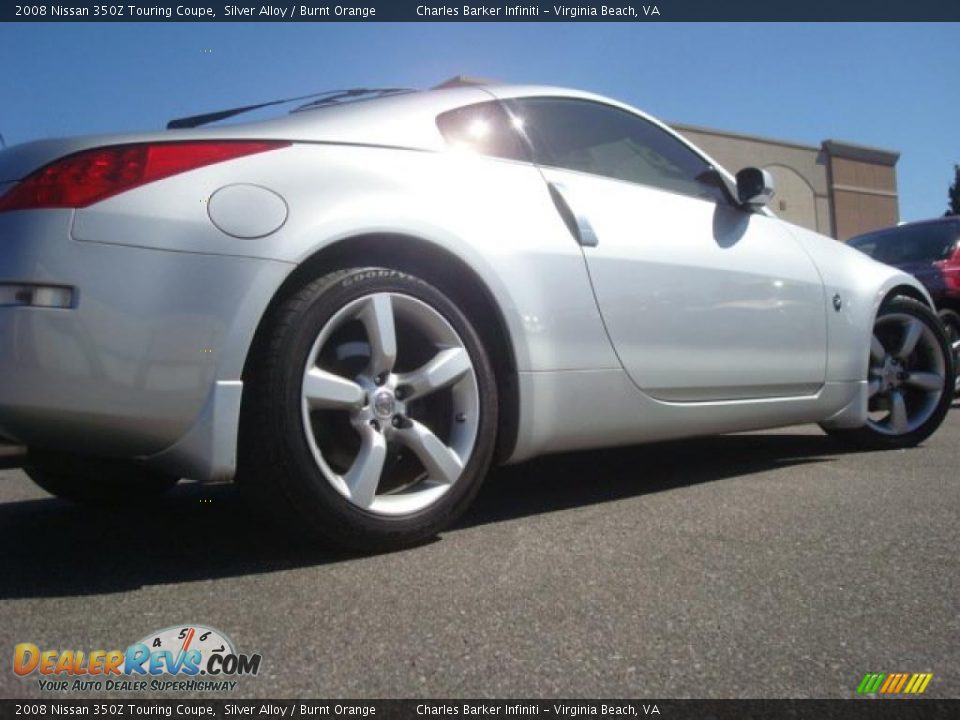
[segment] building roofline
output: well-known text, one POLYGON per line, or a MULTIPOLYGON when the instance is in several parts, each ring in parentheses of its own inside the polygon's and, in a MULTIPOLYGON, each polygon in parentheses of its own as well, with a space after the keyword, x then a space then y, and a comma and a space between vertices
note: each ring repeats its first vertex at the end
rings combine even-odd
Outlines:
POLYGON ((695 132, 699 132, 753 142, 760 142, 773 145, 794 147, 795 148, 817 152, 821 151, 821 146, 750 134, 719 129, 703 126, 684 123, 667 122, 669 126, 681 132, 687 130, 695 132))
POLYGON ((816 145, 726 130, 691 124, 669 122, 669 126, 680 132, 689 131, 741 140, 795 148, 817 152, 823 150, 833 157, 847 158, 891 166, 895 166, 901 154, 897 151, 838 140, 830 139, 824 140, 820 145, 816 145))
POLYGON ((829 139, 823 141, 823 147, 831 156, 894 166, 900 157, 900 153, 896 151, 843 141, 829 139))
POLYGON ((432 90, 444 89, 456 87, 469 87, 499 85, 504 84, 500 81, 493 79, 460 74, 452 77, 430 88, 432 90))

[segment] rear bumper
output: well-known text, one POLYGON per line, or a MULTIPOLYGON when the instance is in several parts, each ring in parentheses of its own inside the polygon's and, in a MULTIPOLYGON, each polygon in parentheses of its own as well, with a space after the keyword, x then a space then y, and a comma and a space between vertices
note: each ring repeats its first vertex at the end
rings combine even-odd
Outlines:
MULTIPOLYGON (((0 283, 49 284, 74 288, 74 307, 67 309, 0 306, 0 435, 34 447, 116 457, 163 457, 167 470, 200 480, 232 473, 233 448, 225 456, 221 441, 217 460, 206 456, 214 451, 184 438, 208 435, 202 425, 218 426, 217 436, 224 437, 224 414, 237 415, 243 363, 257 325, 273 293, 291 267, 284 263, 236 256, 204 255, 77 241, 70 238, 71 210, 44 210, 0 214, 0 283), (225 383, 233 400, 216 402, 218 384, 225 383), (190 452, 164 452, 176 445, 190 445, 190 452)), ((228 419, 235 445, 236 417, 228 419)))

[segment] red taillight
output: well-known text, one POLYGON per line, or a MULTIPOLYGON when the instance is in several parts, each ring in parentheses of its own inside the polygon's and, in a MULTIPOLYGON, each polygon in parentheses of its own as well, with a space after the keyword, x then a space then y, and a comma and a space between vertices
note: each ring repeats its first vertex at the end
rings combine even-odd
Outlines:
POLYGON ((955 292, 960 292, 960 247, 954 253, 952 257, 946 260, 933 262, 934 265, 940 268, 943 283, 946 289, 955 292))
POLYGON ((290 142, 262 141, 197 141, 186 142, 121 145, 83 151, 60 159, 34 172, 0 199, 0 211, 45 208, 76 208, 85 207, 114 195, 154 181, 204 166, 253 154, 289 146, 290 142))

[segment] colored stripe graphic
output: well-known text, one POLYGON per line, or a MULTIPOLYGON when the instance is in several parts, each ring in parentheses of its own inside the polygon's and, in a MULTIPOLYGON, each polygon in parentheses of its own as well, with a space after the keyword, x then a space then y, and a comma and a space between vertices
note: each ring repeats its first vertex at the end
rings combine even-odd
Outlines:
POLYGON ((900 675, 897 673, 892 673, 887 676, 885 681, 878 692, 882 693, 886 693, 890 692, 895 685, 899 679, 900 675))
POLYGON ((909 682, 904 690, 905 693, 916 694, 920 694, 924 692, 932 677, 932 673, 914 673, 909 682))
POLYGON ((871 694, 875 693, 884 694, 923 694, 933 677, 932 673, 866 673, 857 688, 857 694, 871 694))
POLYGON ((900 693, 909 676, 909 673, 901 673, 897 683, 891 687, 890 693, 900 693))
POLYGON ((866 694, 871 694, 877 692, 886 675, 883 673, 867 673, 864 677, 857 689, 857 693, 866 694))

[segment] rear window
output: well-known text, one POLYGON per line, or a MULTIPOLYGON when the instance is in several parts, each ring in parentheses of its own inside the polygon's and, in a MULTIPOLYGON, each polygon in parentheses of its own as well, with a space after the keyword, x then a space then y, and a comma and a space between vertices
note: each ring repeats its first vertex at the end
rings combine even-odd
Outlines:
POLYGON ((461 150, 501 158, 523 161, 529 160, 524 142, 512 120, 505 110, 495 100, 463 107, 439 115, 436 120, 437 126, 444 138, 451 147, 461 150))
POLYGON ((952 253, 956 246, 958 235, 957 225, 950 223, 935 224, 897 228, 879 233, 866 234, 851 239, 847 243, 879 261, 894 265, 915 262, 931 262, 947 259, 952 253))

